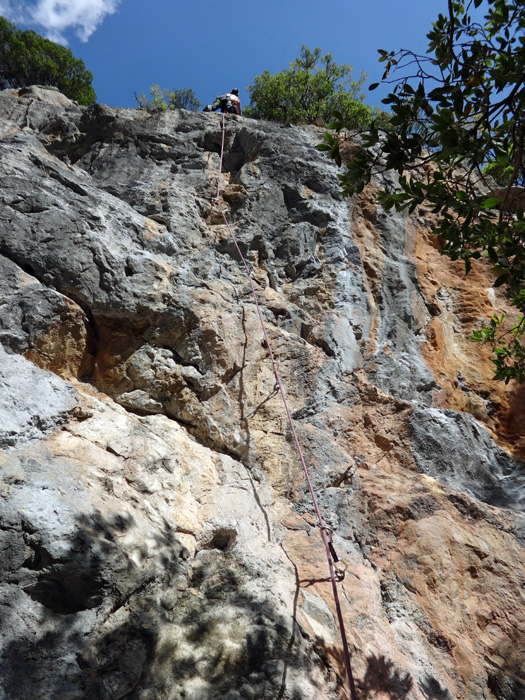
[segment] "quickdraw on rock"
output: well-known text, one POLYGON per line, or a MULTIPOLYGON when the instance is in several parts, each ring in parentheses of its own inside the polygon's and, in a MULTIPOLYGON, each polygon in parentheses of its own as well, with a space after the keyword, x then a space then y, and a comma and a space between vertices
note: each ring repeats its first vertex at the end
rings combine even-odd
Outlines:
POLYGON ((332 529, 325 525, 325 526, 320 529, 327 532, 328 540, 328 545, 333 562, 336 575, 338 581, 342 581, 345 577, 346 570, 348 569, 348 564, 344 560, 340 560, 333 545, 332 537, 333 533, 332 529))
POLYGON ((202 199, 209 202, 214 206, 218 206, 218 201, 216 198, 212 198, 206 197, 193 193, 191 193, 193 197, 197 198, 202 199))

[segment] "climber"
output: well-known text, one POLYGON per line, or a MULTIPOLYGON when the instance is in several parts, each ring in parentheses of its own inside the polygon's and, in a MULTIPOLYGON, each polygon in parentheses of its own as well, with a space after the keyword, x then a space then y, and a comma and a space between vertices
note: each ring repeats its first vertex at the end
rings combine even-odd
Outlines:
POLYGON ((240 91, 236 87, 230 92, 216 97, 212 105, 206 105, 203 111, 205 112, 216 111, 219 109, 223 112, 236 114, 240 116, 242 115, 240 98, 238 96, 240 91))

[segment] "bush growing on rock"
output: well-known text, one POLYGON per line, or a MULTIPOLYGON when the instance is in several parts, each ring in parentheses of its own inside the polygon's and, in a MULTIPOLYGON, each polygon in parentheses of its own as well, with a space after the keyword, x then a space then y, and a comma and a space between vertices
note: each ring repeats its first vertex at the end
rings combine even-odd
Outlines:
POLYGON ((68 97, 84 105, 96 102, 96 95, 92 86, 93 74, 87 70, 83 61, 74 57, 70 50, 43 37, 32 30, 21 30, 4 18, 0 16, 0 89, 28 87, 35 84, 55 87, 68 97))
POLYGON ((299 57, 286 69, 274 75, 266 71, 255 77, 253 85, 248 86, 251 103, 244 109, 244 115, 253 118, 284 123, 304 123, 325 122, 336 109, 345 115, 345 120, 353 126, 366 128, 374 118, 381 118, 379 110, 363 104, 364 95, 361 91, 366 78, 363 72, 358 82, 351 79, 352 67, 344 64, 339 65, 334 62, 331 53, 321 57, 321 49, 317 47, 312 51, 304 44, 299 57))
POLYGON ((135 94, 135 98, 139 104, 139 108, 146 109, 150 111, 154 111, 170 109, 185 109, 191 111, 198 111, 202 104, 196 97, 192 88, 174 89, 161 88, 157 83, 151 86, 149 100, 143 92, 138 98, 135 94))

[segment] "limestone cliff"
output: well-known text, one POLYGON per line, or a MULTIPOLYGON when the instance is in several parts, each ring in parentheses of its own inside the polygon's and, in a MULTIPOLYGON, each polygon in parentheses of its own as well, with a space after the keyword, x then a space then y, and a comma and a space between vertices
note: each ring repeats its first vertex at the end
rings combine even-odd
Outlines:
MULTIPOLYGON (((221 143, 221 115, 177 111, 158 114, 100 106, 81 107, 52 90, 32 89, 0 92, 0 463, 3 476, 0 495, 0 700, 271 700, 334 700, 344 697, 341 647, 322 542, 288 429, 247 281, 214 201, 221 143)), ((257 283, 261 307, 323 513, 347 572, 339 586, 359 697, 398 700, 517 700, 525 697, 524 507, 524 387, 494 385, 488 353, 467 341, 473 326, 507 306, 503 291, 493 289, 483 262, 465 279, 460 265, 440 257, 431 214, 423 208, 410 218, 377 208, 372 187, 352 202, 338 196, 337 167, 314 149, 322 133, 314 127, 287 127, 228 116, 222 189, 224 204, 257 283)))

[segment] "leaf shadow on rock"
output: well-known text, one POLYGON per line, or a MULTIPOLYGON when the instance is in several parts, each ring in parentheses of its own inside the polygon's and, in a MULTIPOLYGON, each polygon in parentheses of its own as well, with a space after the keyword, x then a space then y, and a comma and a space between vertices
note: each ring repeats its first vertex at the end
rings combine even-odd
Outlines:
POLYGON ((149 554, 146 550, 146 537, 129 514, 116 514, 108 519, 97 513, 77 516, 77 525, 59 559, 39 558, 43 565, 32 572, 34 582, 28 591, 18 590, 17 609, 7 608, 11 617, 26 618, 27 594, 34 600, 31 609, 38 612, 20 634, 20 628, 3 617, 0 626, 7 641, 0 660, 0 689, 5 700, 32 700, 38 698, 104 700, 183 697, 188 687, 197 681, 198 689, 192 696, 196 700, 223 700, 250 697, 307 699, 290 676, 290 669, 302 669, 301 676, 316 663, 324 671, 320 658, 313 661, 293 622, 278 609, 268 591, 260 595, 261 574, 230 551, 203 549, 192 560, 169 523, 157 527, 155 535, 147 534, 149 554), (135 559, 142 550, 145 557, 138 566, 135 559))
POLYGON ((367 667, 363 680, 356 683, 357 687, 359 700, 365 700, 370 697, 372 692, 380 692, 390 700, 405 700, 408 696, 413 687, 414 683, 412 676, 409 672, 404 673, 395 668, 394 663, 381 654, 375 655, 373 654, 367 658, 367 667))
POLYGON ((178 623, 186 631, 185 644, 186 651, 181 663, 177 658, 176 644, 166 648, 172 667, 171 674, 178 682, 198 676, 209 684, 209 690, 199 695, 199 700, 212 700, 233 697, 254 697, 276 698, 292 697, 298 700, 307 699, 289 678, 289 670, 300 668, 307 674, 312 663, 296 630, 295 620, 286 619, 278 613, 270 600, 251 593, 244 584, 252 573, 229 552, 220 556, 212 552, 206 552, 193 567, 189 583, 192 590, 196 589, 204 596, 199 600, 190 601, 178 623))
POLYGON ((442 687, 438 680, 432 676, 426 675, 424 679, 420 683, 420 688, 426 700, 453 700, 453 699, 448 690, 442 687))
POLYGON ((125 533, 134 523, 130 517, 117 515, 108 522, 94 513, 92 516, 81 515, 77 517, 78 526, 68 539, 49 544, 46 540, 50 533, 22 526, 23 535, 28 544, 28 556, 17 573, 19 584, 16 590, 7 588, 7 605, 2 612, 0 633, 4 640, 4 647, 0 664, 0 680, 6 700, 20 700, 42 698, 76 698, 85 692, 85 678, 76 656, 84 647, 98 617, 104 614, 104 609, 114 607, 117 597, 110 587, 106 562, 115 554, 117 538, 125 533), (32 599, 33 604, 28 604, 28 598, 32 599))

